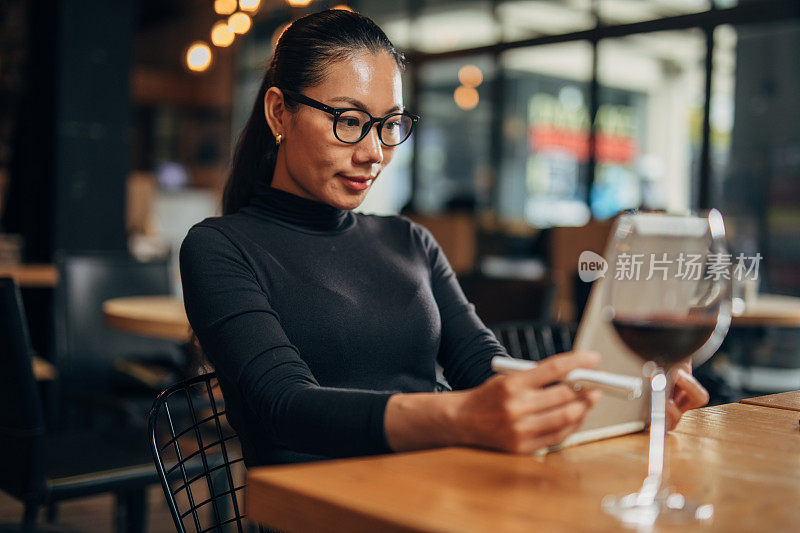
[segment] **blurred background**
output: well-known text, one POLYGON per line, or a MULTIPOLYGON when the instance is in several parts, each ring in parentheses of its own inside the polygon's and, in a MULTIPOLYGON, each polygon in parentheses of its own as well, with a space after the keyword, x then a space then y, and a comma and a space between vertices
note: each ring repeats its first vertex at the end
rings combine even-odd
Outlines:
MULTIPOLYGON (((170 265, 169 291, 180 297, 176 252, 189 226, 217 213, 231 153, 277 39, 293 18, 331 7, 354 9, 374 19, 410 60, 403 82, 407 107, 423 117, 418 129, 374 186, 360 211, 408 215, 432 229, 487 324, 526 318, 570 322, 578 321, 589 287, 576 281, 577 257, 581 250, 602 251, 611 216, 628 208, 682 210, 718 207, 726 216, 732 253, 762 254, 760 292, 800 295, 800 64, 800 8, 793 0, 584 0, 351 2, 256 0, 71 0, 46 4, 32 0, 5 0, 0 6, 0 263, 43 266, 45 279, 23 286, 36 350, 51 361, 61 348, 51 320, 64 258, 86 252, 128 253, 140 261, 166 258, 170 265)), ((788 349, 795 368, 793 332, 782 332, 773 341, 788 349)), ((800 372, 780 385, 800 384, 800 372)))
MULTIPOLYGON (((118 363, 121 355, 157 352, 174 367, 185 367, 185 348, 168 336, 112 332, 99 310, 103 301, 116 296, 160 294, 181 300, 176 253, 189 226, 217 213, 232 151, 278 37, 293 19, 326 8, 352 9, 374 19, 410 61, 404 76, 405 105, 423 118, 410 141, 403 145, 359 210, 379 214, 404 214, 427 226, 439 240, 480 316, 490 325, 522 320, 574 325, 579 319, 590 287, 576 279, 580 251, 602 252, 611 220, 620 210, 635 208, 675 211, 716 207, 725 215, 732 254, 762 255, 757 291, 785 297, 778 307, 797 314, 800 291, 800 7, 796 0, 426 0, 337 2, 318 0, 1 0, 0 5, 0 272, 18 273, 33 347, 56 377, 41 383, 45 416, 53 428, 83 418, 81 407, 70 411, 69 390, 134 391, 143 379, 150 386, 141 407, 175 374, 136 374, 137 369, 118 363), (106 275, 122 271, 110 258, 131 264, 159 262, 166 276, 106 275), (97 274, 84 264, 105 260, 97 274), (107 280, 100 289, 85 280, 107 280)), ((734 401, 746 394, 800 389, 800 337, 793 321, 766 321, 734 327, 730 342, 704 378, 715 402, 734 401)))

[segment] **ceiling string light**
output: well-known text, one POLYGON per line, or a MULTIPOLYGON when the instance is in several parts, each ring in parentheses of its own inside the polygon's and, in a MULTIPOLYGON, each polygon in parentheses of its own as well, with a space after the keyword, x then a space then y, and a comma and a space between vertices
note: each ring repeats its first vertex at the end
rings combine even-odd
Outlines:
POLYGON ((212 60, 212 55, 210 47, 204 42, 198 41, 190 45, 186 53, 186 65, 191 71, 198 72, 202 72, 208 69, 212 60))
POLYGON ((454 90, 454 99, 457 106, 464 110, 472 110, 478 105, 479 99, 478 91, 473 87, 461 85, 454 90))
POLYGON ((220 15, 229 15, 235 12, 237 8, 237 0, 215 0, 214 5, 215 12, 220 15))
POLYGON ((469 64, 471 65, 466 65, 461 68, 458 73, 458 78, 462 85, 470 87, 477 87, 483 82, 483 76, 481 71, 477 66, 469 64))
MULTIPOLYGON (((236 34, 245 34, 251 29, 253 22, 250 16, 260 8, 260 0, 214 0, 214 10, 217 15, 227 16, 226 20, 216 22, 210 30, 211 43, 215 46, 222 48, 230 46, 234 42, 236 34)), ((187 68, 194 72, 203 72, 209 68, 213 59, 213 53, 208 44, 202 41, 198 41, 191 44, 187 50, 184 58, 187 68)), ((308 0, 305 5, 311 2, 308 0)))
POLYGON ((254 12, 259 9, 260 0, 239 0, 239 8, 243 11, 254 12))
POLYGON ((245 13, 241 12, 237 12, 228 17, 228 25, 231 31, 237 34, 243 34, 247 32, 251 27, 252 23, 250 16, 245 13))
POLYGON ((235 38, 234 32, 230 29, 228 24, 223 21, 219 21, 213 27, 211 33, 211 40, 214 45, 220 47, 226 47, 232 44, 235 38))

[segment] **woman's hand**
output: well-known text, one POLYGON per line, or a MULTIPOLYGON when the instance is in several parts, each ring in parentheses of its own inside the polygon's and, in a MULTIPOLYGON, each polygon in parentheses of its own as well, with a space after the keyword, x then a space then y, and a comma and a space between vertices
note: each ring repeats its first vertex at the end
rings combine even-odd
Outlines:
POLYGON ((559 383, 570 371, 580 367, 589 368, 596 366, 600 356, 594 352, 573 352, 548 358, 532 369, 507 375, 495 375, 480 386, 470 390, 449 394, 461 400, 454 415, 454 429, 461 443, 516 453, 525 454, 559 443, 580 426, 589 410, 600 400, 602 394, 598 389, 587 392, 576 392, 568 385, 559 383))
POLYGON ((676 426, 682 415, 686 411, 706 405, 709 400, 709 395, 705 388, 692 376, 691 362, 687 361, 677 366, 673 372, 674 384, 672 395, 667 404, 667 423, 670 430, 676 426))

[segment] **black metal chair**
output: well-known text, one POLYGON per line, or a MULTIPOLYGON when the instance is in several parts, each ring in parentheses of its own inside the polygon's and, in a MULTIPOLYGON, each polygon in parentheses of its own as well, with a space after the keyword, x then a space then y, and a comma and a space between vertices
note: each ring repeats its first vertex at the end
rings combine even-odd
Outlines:
POLYGON ((61 281, 55 290, 54 313, 55 339, 55 360, 59 370, 65 403, 61 415, 63 420, 70 420, 70 414, 77 413, 84 418, 92 418, 93 408, 99 397, 128 411, 130 424, 143 422, 155 396, 168 385, 184 378, 182 367, 186 361, 179 345, 171 341, 147 338, 111 329, 105 325, 102 307, 104 301, 116 297, 169 294, 171 289, 169 259, 140 262, 124 253, 104 252, 86 252, 82 253, 60 253, 56 259, 61 281), (153 385, 137 378, 137 373, 128 371, 133 365, 157 370, 164 378, 153 385), (77 405, 80 409, 68 409, 77 405))
POLYGON ((571 350, 576 331, 576 325, 533 321, 516 321, 497 324, 490 327, 500 343, 504 346, 509 354, 513 357, 537 361, 553 355, 571 350))
POLYGON ((19 289, 12 278, 0 278, 0 406, 0 449, 2 453, 0 471, 0 488, 24 503, 23 530, 35 531, 39 509, 44 506, 53 507, 58 501, 109 492, 117 494, 117 531, 143 531, 146 511, 145 488, 159 479, 150 457, 145 436, 141 430, 131 431, 115 427, 110 430, 98 430, 46 434, 41 402, 31 363, 33 352, 19 289))
POLYGON ((157 397, 150 412, 149 421, 152 456, 157 468, 168 506, 178 532, 236 531, 242 533, 250 530, 244 514, 244 465, 238 437, 225 419, 225 410, 215 374, 209 373, 192 378, 168 388, 157 397))

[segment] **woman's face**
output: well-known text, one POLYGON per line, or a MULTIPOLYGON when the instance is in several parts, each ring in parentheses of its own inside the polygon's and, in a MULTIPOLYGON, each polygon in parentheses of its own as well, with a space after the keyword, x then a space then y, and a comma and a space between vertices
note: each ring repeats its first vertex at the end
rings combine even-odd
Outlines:
MULTIPOLYGON (((290 112, 283 108, 280 97, 269 93, 278 91, 273 87, 264 98, 267 118, 272 131, 284 135, 278 153, 272 186, 312 200, 326 203, 342 209, 354 209, 362 203, 376 178, 393 157, 396 147, 387 147, 380 142, 376 125, 359 143, 349 144, 337 140, 333 130, 333 116, 321 110, 300 104, 290 112), (270 121, 272 110, 276 118, 270 121)), ((327 67, 324 82, 300 91, 306 96, 333 107, 361 108, 377 118, 402 109, 402 89, 400 72, 394 59, 387 53, 361 52, 346 60, 334 63, 327 67)))

